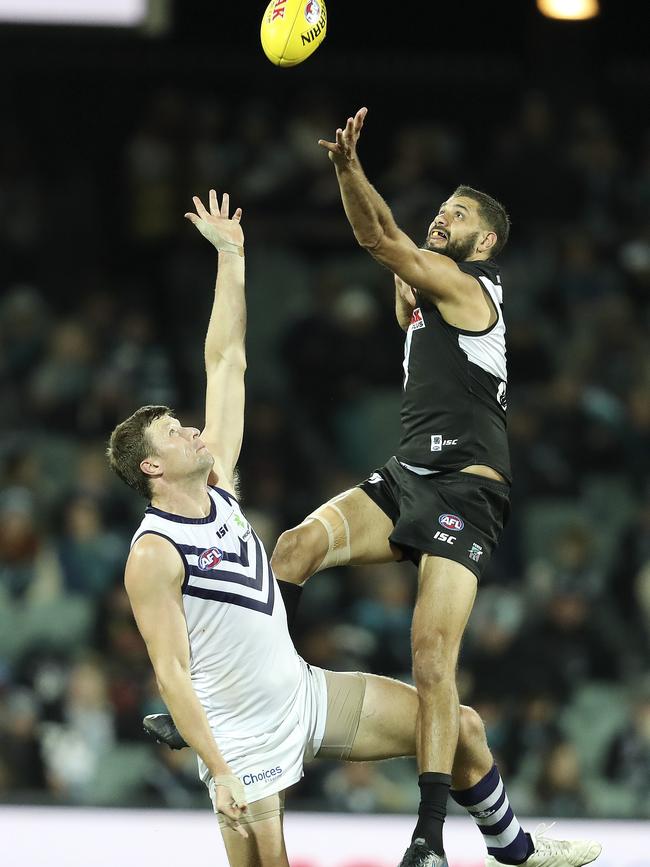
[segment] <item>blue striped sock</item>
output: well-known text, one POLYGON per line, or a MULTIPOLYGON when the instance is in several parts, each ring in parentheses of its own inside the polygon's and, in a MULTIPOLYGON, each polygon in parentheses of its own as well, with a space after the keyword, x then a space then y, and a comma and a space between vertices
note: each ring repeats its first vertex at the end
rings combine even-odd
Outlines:
POLYGON ((464 790, 451 790, 450 794, 457 803, 466 808, 473 818, 484 837, 488 853, 501 863, 513 865, 523 863, 535 849, 529 835, 523 831, 509 803, 507 795, 496 764, 495 764, 486 776, 471 788, 464 790))

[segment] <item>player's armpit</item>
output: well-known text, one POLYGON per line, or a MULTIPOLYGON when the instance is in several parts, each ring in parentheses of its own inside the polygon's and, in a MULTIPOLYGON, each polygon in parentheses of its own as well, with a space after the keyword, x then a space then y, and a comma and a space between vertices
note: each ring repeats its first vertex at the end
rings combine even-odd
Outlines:
POLYGON ((394 235, 383 235, 376 246, 366 249, 382 264, 391 270, 402 281, 417 291, 418 297, 426 299, 438 307, 446 321, 459 328, 479 331, 489 326, 493 312, 477 279, 461 271, 453 259, 435 252, 418 248, 406 234, 399 230, 394 235))
POLYGON ((236 468, 224 468, 218 460, 216 460, 208 478, 208 485, 218 487, 226 491, 238 500, 240 499, 239 482, 239 474, 236 468))
POLYGON ((396 275, 394 275, 395 289, 395 311, 397 322, 404 331, 408 330, 414 310, 417 305, 417 298, 411 287, 409 286, 396 275))

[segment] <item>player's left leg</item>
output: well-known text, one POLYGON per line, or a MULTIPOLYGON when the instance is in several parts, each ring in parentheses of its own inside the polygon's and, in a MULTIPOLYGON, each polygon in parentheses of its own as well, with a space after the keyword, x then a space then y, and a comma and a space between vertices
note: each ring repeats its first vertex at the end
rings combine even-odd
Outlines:
POLYGON ((456 667, 462 636, 474 602, 477 586, 477 577, 459 562, 423 553, 419 569, 418 596, 413 616, 412 633, 413 674, 419 700, 416 741, 421 799, 417 822, 409 849, 402 862, 403 867, 417 863, 414 854, 425 848, 439 857, 444 854, 442 831, 451 781, 451 774, 458 740, 460 713, 456 679, 456 667))
POLYGON ((220 816, 219 822, 230 867, 289 867, 284 838, 283 829, 284 797, 282 792, 250 804, 247 817, 240 819, 240 823, 246 830, 248 837, 244 838, 235 830, 227 825, 220 816))
MULTIPOLYGON (((524 831, 510 805, 505 787, 488 746, 484 725, 479 715, 470 707, 460 706, 458 743, 452 767, 451 797, 466 809, 481 832, 487 849, 486 867, 510 864, 524 864, 528 867, 580 867, 593 861, 601 852, 601 844, 588 840, 562 841, 549 839, 539 830, 530 835, 524 831)), ((415 755, 416 727, 419 705, 416 689, 406 684, 384 677, 366 674, 326 672, 328 691, 328 715, 323 744, 317 756, 356 761, 368 761, 415 755), (362 677, 366 691, 360 691, 359 682, 362 677)))
MULTIPOLYGON (((416 689, 408 684, 387 677, 371 674, 325 672, 329 691, 333 681, 339 690, 343 690, 346 679, 362 677, 365 685, 358 723, 351 735, 349 748, 341 747, 339 753, 330 757, 355 761, 372 761, 400 757, 412 757, 416 755, 416 730, 419 702, 416 689)), ((460 706, 459 740, 452 771, 454 789, 464 789, 479 782, 492 768, 494 761, 489 749, 483 724, 477 712, 469 706, 460 706)), ((328 699, 328 719, 324 739, 327 743, 326 752, 333 749, 330 739, 331 726, 329 720, 331 705, 328 699)), ((317 756, 323 757, 323 749, 317 756)))
POLYGON ((602 844, 591 840, 555 840, 546 837, 544 826, 538 827, 531 835, 522 828, 510 804, 504 783, 488 747, 483 721, 473 709, 461 706, 459 738, 452 771, 451 797, 470 814, 482 835, 487 848, 486 867, 498 867, 502 865, 524 865, 528 867, 581 867, 594 861, 601 852, 602 844))

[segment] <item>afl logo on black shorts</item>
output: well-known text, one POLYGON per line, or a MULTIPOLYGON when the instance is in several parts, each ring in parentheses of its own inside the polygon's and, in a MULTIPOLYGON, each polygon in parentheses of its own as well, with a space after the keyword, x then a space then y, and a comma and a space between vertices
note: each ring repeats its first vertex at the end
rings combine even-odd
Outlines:
POLYGON ((464 527, 464 521, 458 516, 451 514, 444 514, 439 516, 438 521, 440 525, 446 529, 458 532, 462 531, 464 527))

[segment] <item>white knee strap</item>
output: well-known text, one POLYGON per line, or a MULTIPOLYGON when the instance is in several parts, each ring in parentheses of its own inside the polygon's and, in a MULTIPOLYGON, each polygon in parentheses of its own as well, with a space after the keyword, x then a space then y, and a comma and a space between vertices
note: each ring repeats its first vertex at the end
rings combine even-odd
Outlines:
POLYGON ((324 569, 347 564, 351 558, 350 535, 349 524, 344 514, 337 506, 330 502, 322 506, 306 517, 318 521, 324 528, 328 537, 328 550, 323 560, 315 571, 320 571, 324 569))

